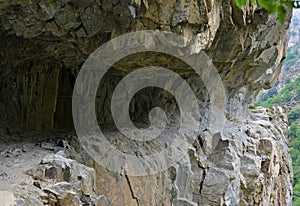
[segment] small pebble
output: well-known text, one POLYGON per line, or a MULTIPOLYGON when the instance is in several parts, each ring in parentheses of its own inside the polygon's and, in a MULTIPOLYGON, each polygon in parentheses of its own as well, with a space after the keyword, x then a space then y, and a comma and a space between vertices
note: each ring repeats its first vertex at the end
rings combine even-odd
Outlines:
POLYGON ((55 154, 58 155, 59 155, 63 157, 67 158, 67 157, 66 153, 62 150, 59 151, 55 154))

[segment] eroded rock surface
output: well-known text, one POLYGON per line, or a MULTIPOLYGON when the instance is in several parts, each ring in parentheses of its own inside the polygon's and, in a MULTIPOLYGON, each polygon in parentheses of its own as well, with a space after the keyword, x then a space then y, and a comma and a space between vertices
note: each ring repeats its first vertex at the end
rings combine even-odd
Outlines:
MULTIPOLYGON (((191 47, 191 53, 196 53, 202 49, 209 55, 225 83, 228 94, 228 114, 233 117, 244 115, 248 104, 253 101, 253 92, 257 93, 261 88, 268 88, 274 83, 280 72, 280 63, 285 54, 285 47, 287 42, 286 33, 290 21, 291 11, 287 15, 287 22, 282 26, 274 16, 268 16, 266 11, 258 7, 249 5, 242 10, 238 9, 232 2, 183 0, 177 1, 99 1, 94 0, 82 2, 77 0, 51 1, 18 1, 9 2, 0 1, 0 36, 2 40, 0 56, 1 60, 1 117, 1 127, 4 132, 11 133, 18 131, 41 132, 56 129, 72 129, 71 104, 72 91, 77 74, 82 64, 91 53, 102 44, 115 37, 132 31, 151 30, 169 31, 186 37, 191 47)), ((114 66, 111 74, 102 83, 98 101, 99 105, 98 111, 99 123, 105 124, 113 122, 103 108, 109 107, 112 90, 118 82, 130 69, 148 65, 165 66, 175 71, 179 68, 183 71, 178 73, 185 76, 193 76, 192 70, 186 72, 187 66, 168 57, 160 58, 155 54, 148 53, 137 57, 129 57, 114 66)), ((135 105, 135 116, 139 118, 139 105, 135 105)), ((197 90, 206 91, 198 80, 197 90)))
POLYGON ((98 195, 96 183, 96 173, 94 169, 78 163, 74 160, 64 157, 70 151, 66 148, 63 148, 57 152, 46 150, 35 141, 28 143, 23 143, 21 148, 14 144, 2 144, 0 158, 1 165, 0 174, 0 193, 1 205, 5 206, 18 205, 103 205, 110 204, 108 199, 103 195, 98 195), (17 150, 23 151, 17 154, 10 153, 17 150))
MULTIPOLYGON (((74 138, 68 137, 71 146, 64 141, 67 146, 55 153, 34 143, 28 143, 17 150, 24 151, 19 154, 7 155, 16 150, 14 145, 7 145, 2 151, 0 160, 2 166, 0 170, 0 194, 7 194, 3 202, 9 204, 10 202, 39 205, 47 204, 52 205, 93 205, 159 205, 205 205, 209 206, 218 205, 255 205, 259 206, 272 205, 292 205, 292 177, 291 162, 286 143, 285 134, 287 127, 286 117, 281 108, 266 109, 260 107, 251 111, 251 118, 232 122, 228 124, 222 133, 215 134, 211 142, 201 143, 204 139, 211 135, 209 131, 205 131, 198 136, 199 139, 190 139, 190 151, 175 165, 171 167, 166 171, 153 175, 142 177, 135 177, 124 174, 111 173, 94 161, 77 143, 74 138), (77 162, 85 163, 88 167, 77 162)), ((131 145, 132 151, 138 146, 141 153, 146 152, 140 145, 131 145)), ((119 164, 114 157, 106 157, 113 164, 119 164)), ((112 133, 117 141, 122 141, 122 137, 112 133)), ((157 162, 152 162, 154 168, 157 162)))
MULTIPOLYGON (((0 131, 11 136, 17 133, 40 133, 48 131, 73 130, 71 99, 74 85, 80 67, 89 55, 98 47, 113 38, 132 31, 149 30, 157 30, 173 32, 187 38, 185 50, 199 58, 204 51, 211 59, 223 81, 226 91, 226 111, 227 123, 223 132, 213 134, 206 128, 209 117, 209 93, 201 79, 183 62, 170 56, 148 52, 127 57, 114 64, 100 84, 96 98, 97 116, 99 124, 108 127, 114 144, 127 153, 137 150, 144 152, 138 143, 126 141, 114 131, 113 120, 109 111, 112 92, 120 80, 132 70, 144 66, 156 65, 170 69, 181 75, 191 86, 199 99, 203 120, 199 134, 191 135, 185 141, 191 148, 178 164, 159 174, 143 177, 133 177, 122 173, 118 174, 109 172, 94 161, 81 149, 77 142, 73 142, 74 152, 67 153, 74 159, 90 167, 78 178, 78 171, 69 169, 78 163, 65 157, 52 156, 53 161, 44 161, 47 166, 46 170, 40 170, 42 177, 54 178, 56 182, 43 191, 37 187, 41 183, 36 183, 34 195, 42 192, 44 203, 66 205, 87 201, 83 195, 91 192, 96 184, 95 194, 99 194, 100 205, 253 205, 291 205, 291 173, 290 160, 285 140, 285 124, 281 109, 267 111, 263 109, 256 109, 249 118, 248 107, 261 88, 268 88, 272 86, 280 73, 280 63, 284 58, 287 39, 286 34, 292 12, 287 11, 287 22, 281 25, 274 16, 268 16, 266 11, 256 6, 249 5, 239 10, 232 1, 160 0, 147 1, 91 0, 87 1, 69 0, 52 1, 48 0, 16 0, 14 1, 0 1, 0 36, 1 40, 0 57, 0 131), (75 191, 73 184, 83 181, 85 186, 79 186, 81 192, 75 191), (96 177, 85 178, 85 174, 91 174, 92 168, 96 169, 96 177), (77 179, 72 177, 71 171, 75 172, 77 179), (97 182, 92 186, 92 179, 97 182)), ((142 92, 133 99, 130 112, 134 121, 143 124, 148 123, 148 112, 154 106, 159 106, 166 110, 171 117, 179 114, 175 99, 162 90, 150 89, 142 92)), ((11 151, 11 155, 21 155, 23 151, 11 151)), ((43 144, 50 152, 56 148, 43 144)), ((151 144, 142 145, 151 151, 151 144)), ((110 156, 112 164, 119 164, 110 156)))

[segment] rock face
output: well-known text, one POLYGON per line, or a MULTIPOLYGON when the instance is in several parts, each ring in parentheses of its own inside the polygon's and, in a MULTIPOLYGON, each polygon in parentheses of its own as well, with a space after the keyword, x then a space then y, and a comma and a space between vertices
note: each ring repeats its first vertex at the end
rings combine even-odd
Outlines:
MULTIPOLYGON (((274 82, 280 71, 279 65, 285 53, 286 37, 289 22, 282 25, 273 16, 269 18, 265 10, 249 5, 243 10, 238 9, 232 2, 216 1, 196 1, 192 0, 168 1, 85 1, 85 3, 76 0, 56 1, 23 1, 1 2, 0 7, 1 22, 0 27, 0 36, 2 43, 0 55, 1 61, 1 129, 9 133, 19 131, 41 132, 56 129, 72 129, 71 104, 72 91, 78 71, 88 55, 105 42, 112 38, 128 32, 142 30, 156 30, 169 31, 186 37, 197 50, 203 49, 213 61, 226 85, 229 99, 228 104, 228 114, 234 117, 244 114, 248 104, 252 101, 253 93, 261 88, 269 88, 274 82), (266 72, 270 67, 272 71, 266 72)), ((119 80, 124 75, 124 71, 144 64, 157 62, 156 56, 148 53, 135 62, 129 63, 131 59, 127 59, 127 64, 114 66, 115 72, 108 77, 100 92, 104 96, 111 97, 111 89, 119 80)), ((100 123, 111 123, 111 118, 100 110, 98 115, 100 123)), ((174 61, 162 58, 161 63, 166 66, 174 61)), ((110 104, 106 97, 104 104, 99 101, 105 108, 110 104)), ((291 15, 289 11, 287 19, 289 21, 291 15)), ((186 76, 191 76, 190 72, 185 72, 186 76)))
POLYGON ((96 186, 96 177, 95 170, 93 169, 77 163, 76 161, 69 159, 63 157, 58 155, 48 155, 42 160, 41 165, 37 170, 42 171, 41 176, 46 179, 55 181, 55 184, 44 186, 43 191, 47 194, 44 198, 49 205, 78 205, 85 204, 89 205, 93 204, 96 205, 100 204, 101 198, 103 197, 95 195, 97 191, 96 186))
MULTIPOLYGON (((291 205, 291 171, 289 155, 285 140, 284 123, 278 116, 282 115, 282 111, 272 111, 256 110, 251 120, 248 113, 248 106, 261 88, 271 88, 280 73, 280 63, 284 57, 287 40, 286 34, 290 22, 291 12, 287 12, 287 22, 281 25, 274 16, 268 16, 266 11, 256 6, 248 5, 242 10, 236 7, 232 1, 160 0, 149 1, 91 0, 87 1, 71 0, 52 1, 48 0, 16 0, 0 2, 0 36, 1 40, 0 61, 0 131, 7 134, 24 133, 37 133, 62 130, 73 130, 71 97, 75 81, 81 66, 88 56, 99 46, 113 38, 132 31, 149 30, 168 31, 186 37, 186 49, 200 58, 204 51, 212 61, 224 83, 227 95, 226 110, 227 124, 223 132, 214 134, 204 129, 198 135, 190 136, 187 141, 190 149, 182 162, 162 173, 145 177, 134 177, 123 174, 110 173, 85 155, 78 146, 77 150, 80 154, 73 154, 77 160, 96 169, 97 175, 96 181, 98 194, 103 194, 108 199, 105 204, 116 205, 291 205), (201 147, 204 153, 198 152, 201 147)), ((175 71, 189 82, 197 95, 204 121, 200 123, 205 128, 210 100, 204 84, 188 66, 177 59, 161 54, 147 52, 127 57, 114 64, 99 86, 96 99, 98 123, 112 130, 114 121, 109 111, 113 90, 122 78, 134 69, 155 64, 175 71)), ((179 115, 174 98, 160 90, 153 89, 140 92, 131 103, 131 117, 136 123, 147 124, 149 108, 159 105, 172 115, 179 115)), ((78 201, 67 183, 62 183, 47 190, 56 197, 56 201, 78 201), (59 188, 65 188, 64 192, 60 192, 59 188)), ((131 151, 140 146, 126 141, 112 132, 114 143, 124 151, 131 151)), ((58 178, 57 173, 48 173, 58 178)), ((111 162, 115 163, 112 157, 111 162)))
MULTIPOLYGON (((99 194, 104 194, 113 205, 186 205, 190 206, 199 205, 252 205, 262 206, 269 205, 292 205, 292 175, 291 162, 285 137, 288 126, 286 117, 281 107, 268 109, 258 108, 250 110, 250 118, 231 122, 227 125, 222 133, 212 134, 206 130, 198 136, 199 140, 189 141, 190 149, 185 157, 175 165, 164 172, 154 175, 142 177, 135 177, 122 174, 112 174, 91 159, 83 152, 79 156, 80 150, 76 153, 75 159, 95 168, 97 176, 97 183, 99 194), (210 143, 204 139, 211 139, 210 143)), ((114 157, 108 157, 108 161, 115 162, 114 157)), ((135 150, 138 145, 131 145, 131 150, 135 150)), ((120 136, 117 141, 123 141, 120 136)), ((140 147, 141 152, 145 151, 140 147)))

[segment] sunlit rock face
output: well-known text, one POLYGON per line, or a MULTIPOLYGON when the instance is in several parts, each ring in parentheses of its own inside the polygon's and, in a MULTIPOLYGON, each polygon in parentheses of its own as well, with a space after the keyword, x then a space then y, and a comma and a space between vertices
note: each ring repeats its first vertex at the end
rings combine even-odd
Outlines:
MULTIPOLYGON (((99 86, 96 101, 97 117, 99 124, 110 128, 114 122, 109 111, 112 93, 119 81, 131 71, 140 67, 153 65, 171 69, 187 80, 199 99, 200 112, 203 117, 202 128, 204 132, 191 137, 188 143, 192 148, 181 163, 160 174, 142 178, 110 173, 90 160, 80 160, 98 170, 98 192, 106 196, 112 205, 275 205, 291 205, 290 177, 291 173, 290 162, 282 129, 267 118, 262 123, 258 120, 249 120, 248 107, 261 88, 270 88, 276 80, 280 72, 280 63, 284 57, 287 40, 286 34, 290 22, 291 12, 287 12, 287 20, 282 26, 274 16, 268 16, 266 11, 256 6, 248 5, 241 10, 230 1, 162 0, 137 0, 133 1, 105 0, 91 0, 87 1, 71 0, 57 1, 17 0, 0 2, 0 36, 1 40, 0 57, 1 82, 0 93, 0 129, 5 134, 26 133, 41 133, 51 131, 73 131, 72 112, 72 94, 77 75, 83 63, 93 51, 113 38, 133 31, 156 30, 171 32, 186 37, 186 49, 193 55, 200 55, 203 51, 212 61, 225 85, 227 98, 225 114, 229 122, 222 133, 215 134, 205 130, 208 117, 209 93, 202 80, 183 62, 167 55, 149 52, 127 57, 114 64, 99 86), (208 159, 209 165, 197 152, 200 146, 206 153, 204 159, 208 159)), ((149 108, 156 106, 163 107, 170 116, 179 115, 176 102, 169 93, 155 88, 141 91, 131 103, 131 117, 136 123, 147 124, 149 108)), ((125 149, 133 145, 127 144, 121 145, 125 149)))

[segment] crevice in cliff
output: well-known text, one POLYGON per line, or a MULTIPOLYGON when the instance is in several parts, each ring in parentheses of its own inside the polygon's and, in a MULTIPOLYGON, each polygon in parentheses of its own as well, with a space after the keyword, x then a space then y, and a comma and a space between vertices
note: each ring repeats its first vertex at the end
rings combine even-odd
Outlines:
POLYGON ((200 183, 199 194, 201 194, 203 189, 203 186, 206 174, 206 169, 203 170, 202 178, 200 183))
POLYGON ((131 183, 130 180, 129 176, 126 174, 125 173, 125 177, 127 181, 128 185, 130 189, 131 194, 133 199, 136 201, 137 205, 141 205, 140 202, 139 198, 135 196, 133 188, 131 183))
POLYGON ((69 131, 73 131, 74 129, 72 117, 72 95, 73 89, 75 82, 75 78, 72 73, 70 69, 64 69, 59 72, 58 81, 58 94, 56 98, 56 105, 54 117, 54 129, 58 131, 62 130, 69 131))

